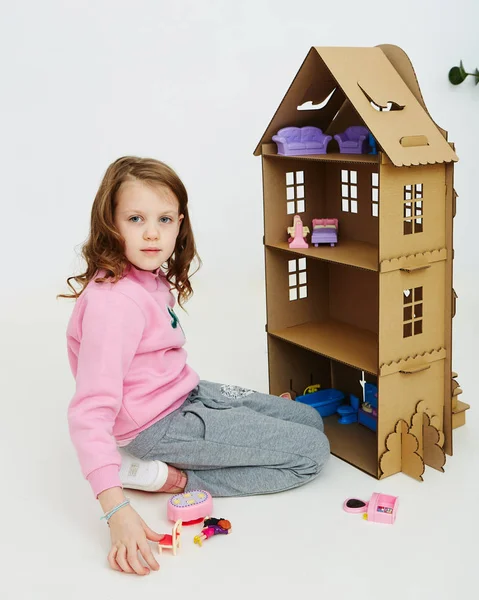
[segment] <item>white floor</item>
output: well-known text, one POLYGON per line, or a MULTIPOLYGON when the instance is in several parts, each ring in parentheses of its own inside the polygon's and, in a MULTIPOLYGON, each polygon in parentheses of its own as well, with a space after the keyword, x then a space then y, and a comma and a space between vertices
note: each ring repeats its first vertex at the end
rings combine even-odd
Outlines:
MULTIPOLYGON (((455 455, 447 460, 444 475, 428 468, 421 484, 401 474, 379 482, 334 457, 320 478, 296 491, 270 496, 215 500, 214 514, 231 520, 234 530, 231 536, 212 538, 200 548, 191 542, 196 530, 185 530, 184 543, 178 557, 164 552, 160 571, 143 578, 112 572, 105 561, 109 546, 108 527, 98 519, 102 514, 79 470, 66 427, 66 407, 74 388, 64 348, 64 330, 71 307, 52 298, 57 290, 40 290, 36 299, 19 299, 2 310, 0 450, 2 455, 0 599, 4 600, 57 598, 68 599, 122 598, 203 595, 215 598, 237 597, 248 592, 253 597, 291 598, 308 592, 313 598, 354 599, 404 598, 434 600, 477 597, 479 483, 477 461, 479 421, 474 391, 474 358, 472 342, 478 327, 466 319, 467 305, 458 326, 472 336, 458 344, 454 364, 465 392, 464 399, 474 405, 467 417, 467 425, 454 433, 455 455), (341 511, 344 499, 351 496, 367 499, 374 490, 400 496, 400 506, 395 526, 376 525, 341 511)), ((253 307, 262 306, 261 285, 245 299, 242 312, 228 313, 228 298, 199 291, 182 323, 188 333, 191 362, 203 377, 267 390, 267 367, 264 346, 264 314, 253 307), (212 332, 206 328, 213 312, 217 325, 212 332)), ((165 496, 130 492, 133 504, 150 526, 160 532, 169 531, 165 496)))

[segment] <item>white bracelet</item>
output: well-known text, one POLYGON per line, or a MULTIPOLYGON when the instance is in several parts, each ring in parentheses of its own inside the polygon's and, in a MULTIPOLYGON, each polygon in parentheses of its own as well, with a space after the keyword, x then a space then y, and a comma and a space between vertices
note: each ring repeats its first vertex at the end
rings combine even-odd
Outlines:
POLYGON ((124 506, 130 504, 130 499, 127 499, 121 503, 113 508, 113 509, 103 515, 100 519, 100 520, 104 519, 108 522, 112 515, 124 506))

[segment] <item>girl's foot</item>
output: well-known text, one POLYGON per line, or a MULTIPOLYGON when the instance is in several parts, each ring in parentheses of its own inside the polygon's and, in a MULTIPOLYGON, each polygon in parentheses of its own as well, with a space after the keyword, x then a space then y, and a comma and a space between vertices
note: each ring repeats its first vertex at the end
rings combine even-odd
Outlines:
POLYGON ((152 461, 146 461, 136 458, 120 448, 120 452, 122 459, 122 463, 119 474, 121 482, 124 488, 153 492, 179 493, 183 491, 187 481, 187 478, 185 473, 161 461, 156 460, 152 461))
POLYGON ((186 473, 170 465, 167 465, 168 469, 168 475, 165 483, 162 488, 157 491, 160 492, 171 493, 175 494, 183 492, 185 488, 187 482, 187 478, 186 473))

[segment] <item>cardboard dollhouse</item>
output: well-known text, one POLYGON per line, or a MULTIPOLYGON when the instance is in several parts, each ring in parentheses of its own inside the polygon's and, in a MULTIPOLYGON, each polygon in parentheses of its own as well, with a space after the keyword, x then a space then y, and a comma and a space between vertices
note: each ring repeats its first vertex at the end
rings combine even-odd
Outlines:
POLYGON ((323 419, 333 454, 379 479, 401 471, 421 480, 426 464, 442 471, 446 454, 452 454, 452 429, 463 423, 466 405, 457 400, 461 390, 451 367, 452 329, 456 295, 453 289, 453 221, 457 196, 453 188, 453 167, 458 158, 446 132, 435 124, 428 113, 410 60, 399 47, 388 45, 373 47, 312 47, 253 154, 262 156, 268 352, 270 392, 278 395, 288 389, 300 395, 311 383, 361 398, 367 383, 377 386, 376 431, 357 422, 342 425, 336 413, 323 419), (324 136, 331 136, 324 154, 280 154, 280 144, 272 139, 285 127, 318 127, 324 136), (308 248, 289 248, 287 231, 297 214, 310 230, 313 219, 338 219, 338 243, 313 245, 307 236, 308 248), (352 126, 367 127, 376 153, 347 154, 333 137, 352 126))

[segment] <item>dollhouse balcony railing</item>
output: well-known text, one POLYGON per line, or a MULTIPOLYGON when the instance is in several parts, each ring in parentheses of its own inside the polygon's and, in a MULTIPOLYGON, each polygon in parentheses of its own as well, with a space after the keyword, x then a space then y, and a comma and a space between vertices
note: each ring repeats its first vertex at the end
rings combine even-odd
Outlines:
POLYGON ((378 164, 381 159, 381 154, 349 154, 334 152, 323 154, 298 155, 292 156, 277 154, 277 149, 276 144, 272 143, 273 144, 263 144, 262 149, 262 153, 263 157, 273 157, 279 160, 286 160, 297 159, 328 162, 353 163, 361 163, 378 164))

